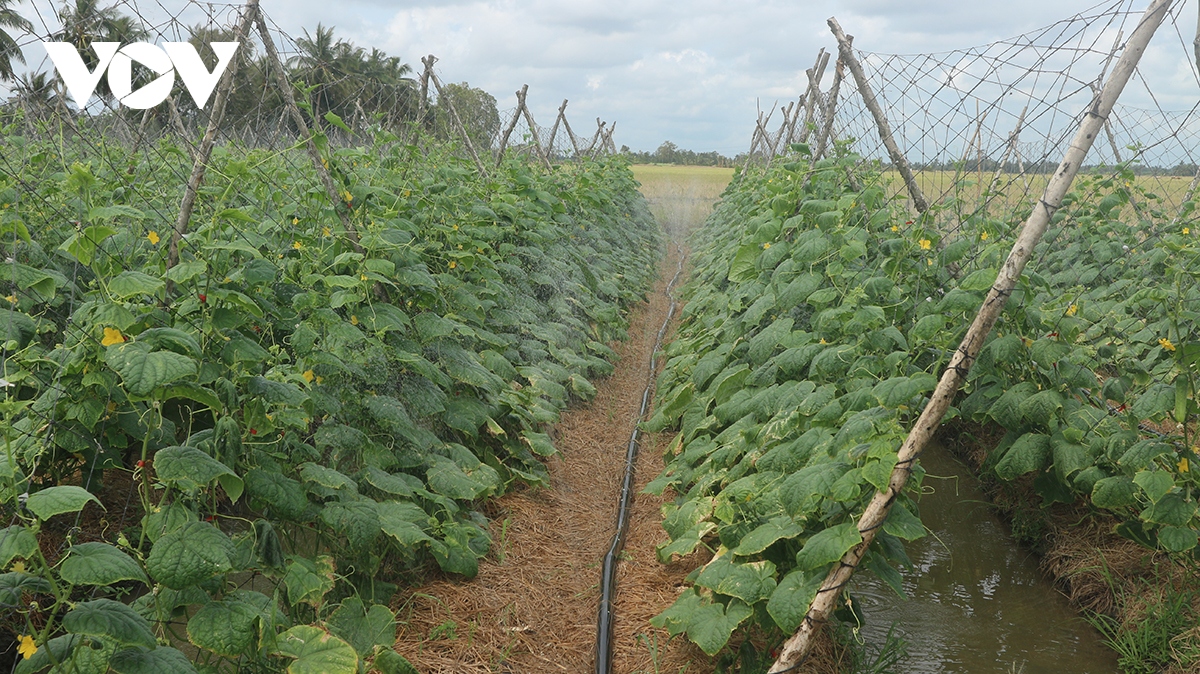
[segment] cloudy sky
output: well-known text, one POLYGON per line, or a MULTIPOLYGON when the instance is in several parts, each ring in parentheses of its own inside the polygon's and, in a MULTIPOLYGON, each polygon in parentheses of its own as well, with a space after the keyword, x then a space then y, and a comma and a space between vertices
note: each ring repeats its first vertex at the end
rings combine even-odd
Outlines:
MULTIPOLYGON (((811 66, 818 49, 836 46, 824 20, 835 15, 860 49, 891 54, 942 51, 987 43, 1041 27, 1093 7, 1091 1, 1026 0, 980 3, 957 0, 855 0, 747 1, 579 0, 567 3, 544 0, 454 0, 447 2, 364 0, 261 0, 266 13, 285 31, 296 36, 322 22, 358 45, 381 48, 420 69, 419 56, 435 53, 443 82, 466 81, 495 95, 501 109, 515 105, 514 92, 524 84, 530 85, 529 101, 538 122, 549 126, 562 99, 569 98, 568 116, 578 133, 593 128, 595 117, 617 121, 616 144, 650 151, 666 140, 696 151, 715 150, 730 155, 747 149, 758 107, 797 97, 807 85, 803 70, 811 66)), ((173 12, 186 4, 178 0, 126 1, 122 5, 152 15, 158 4, 173 12)), ((45 13, 50 5, 42 0, 27 0, 18 6, 24 14, 45 13)), ((1190 90, 1176 92, 1184 102, 1195 94, 1194 79, 1190 90)), ((40 59, 37 46, 27 49, 32 62, 40 59)), ((1181 25, 1195 24, 1193 7, 1181 25)), ((1128 0, 1138 12, 1146 0, 1128 0)))

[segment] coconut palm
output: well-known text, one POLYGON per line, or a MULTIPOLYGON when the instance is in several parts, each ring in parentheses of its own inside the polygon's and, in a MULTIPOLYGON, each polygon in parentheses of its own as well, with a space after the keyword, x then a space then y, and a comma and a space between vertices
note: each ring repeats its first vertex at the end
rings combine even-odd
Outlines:
POLYGON ((14 78, 13 60, 24 65, 25 59, 17 42, 12 36, 8 30, 32 31, 32 26, 29 22, 8 5, 13 4, 13 0, 0 0, 0 80, 8 80, 14 78))

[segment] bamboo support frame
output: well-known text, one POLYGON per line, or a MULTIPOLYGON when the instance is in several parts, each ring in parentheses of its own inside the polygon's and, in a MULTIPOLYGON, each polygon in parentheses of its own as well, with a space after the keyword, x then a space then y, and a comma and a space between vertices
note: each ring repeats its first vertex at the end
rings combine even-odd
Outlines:
POLYGON ((1150 41, 1170 7, 1172 0, 1153 0, 1139 22, 1111 75, 1087 112, 1062 161, 1027 219, 993 285, 962 342, 955 352, 923 411, 901 446, 886 490, 876 494, 857 522, 862 541, 845 554, 834 566, 818 591, 797 632, 785 642, 779 655, 768 671, 772 674, 795 671, 806 657, 817 629, 828 620, 840 594, 886 518, 893 503, 904 488, 920 453, 933 436, 1018 281, 1036 246, 1046 230, 1052 216, 1058 209, 1082 163, 1150 41))
MULTIPOLYGON (((183 237, 187 233, 197 194, 205 175, 208 163, 232 84, 238 68, 238 60, 233 58, 219 81, 207 127, 199 147, 195 153, 193 167, 181 201, 180 208, 172 233, 166 266, 168 270, 174 267, 179 261, 179 247, 183 237)), ((240 23, 235 30, 234 41, 241 41, 247 37, 259 12, 258 0, 247 0, 240 23)), ((173 289, 169 284, 167 291, 168 297, 173 289)))
POLYGON ((432 67, 434 58, 430 55, 430 63, 425 64, 429 71, 430 79, 433 83, 438 94, 439 105, 444 102, 449 113, 450 119, 457 133, 461 136, 470 156, 474 162, 481 176, 486 179, 488 175, 487 171, 478 154, 452 102, 445 97, 440 81, 432 67))
MULTIPOLYGON (((832 129, 835 117, 836 105, 841 82, 844 77, 845 63, 840 57, 835 65, 834 79, 827 97, 822 128, 818 136, 817 146, 812 155, 813 163, 823 158, 826 152, 828 141, 832 134, 832 129)), ((848 41, 853 39, 848 35, 848 41)))
POLYGON ((504 151, 506 150, 508 141, 516 126, 521 118, 521 114, 524 106, 524 94, 529 87, 526 83, 517 94, 518 104, 509 123, 504 130, 498 147, 496 164, 497 168, 503 160, 504 151))
POLYGON ((864 72, 851 47, 852 37, 846 35, 835 18, 830 17, 827 22, 839 44, 839 55, 849 68, 865 105, 870 111, 876 123, 880 137, 888 151, 890 157, 903 179, 917 211, 923 214, 928 210, 928 201, 916 182, 910 166, 896 144, 889 124, 868 82, 864 72))
POLYGON ((822 48, 818 55, 817 62, 814 67, 806 72, 809 82, 809 92, 806 97, 805 118, 800 135, 800 142, 807 142, 812 130, 816 109, 819 104, 820 96, 820 86, 829 58, 829 53, 822 48))
POLYGON ((567 107, 568 99, 564 99, 564 100, 560 107, 548 140, 546 152, 552 155, 554 151, 554 144, 560 124, 565 118, 565 108, 567 107))

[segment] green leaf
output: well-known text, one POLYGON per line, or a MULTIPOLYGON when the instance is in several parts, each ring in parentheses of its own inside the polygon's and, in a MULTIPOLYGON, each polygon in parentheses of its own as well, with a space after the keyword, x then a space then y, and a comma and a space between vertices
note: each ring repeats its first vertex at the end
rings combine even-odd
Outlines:
POLYGON ((155 296, 163 288, 165 283, 162 279, 153 277, 145 273, 134 271, 125 271, 109 281, 108 289, 111 294, 119 299, 125 299, 137 295, 146 295, 155 296))
POLYGON ((0 574, 0 605, 9 606, 17 606, 20 602, 22 594, 43 594, 52 592, 52 587, 48 581, 38 576, 18 571, 0 574))
POLYGON ((1131 413, 1139 420, 1158 419, 1175 408, 1175 387, 1167 384, 1158 383, 1152 385, 1141 395, 1136 399, 1130 409, 1131 413))
POLYGON ((66 485, 61 485, 44 489, 29 496, 26 502, 26 507, 40 519, 44 521, 58 514, 78 512, 90 501, 104 507, 97 498, 82 487, 66 485))
POLYGON ((106 363, 121 375, 127 391, 133 396, 147 396, 156 388, 193 375, 197 372, 197 363, 189 357, 170 351, 151 351, 150 345, 137 342, 126 342, 109 346, 106 355, 106 363))
POLYGON ((762 561, 746 563, 735 563, 726 556, 722 556, 715 559, 705 566, 696 580, 696 585, 709 588, 719 593, 741 599, 749 604, 753 604, 762 598, 769 597, 776 587, 775 574, 775 565, 769 561, 762 561))
POLYGON ((153 650, 129 649, 115 653, 111 659, 109 664, 113 672, 117 674, 198 674, 188 657, 175 648, 160 646, 153 650))
POLYGON ((796 556, 796 565, 799 570, 811 570, 841 559, 844 554, 856 545, 862 542, 862 537, 853 522, 847 522, 823 530, 812 536, 796 556))
POLYGON ((89 542, 71 545, 67 558, 61 563, 60 574, 62 579, 73 585, 108 586, 124 580, 148 581, 139 564, 127 554, 111 545, 99 542, 89 542))
POLYGON ((767 603, 767 611, 782 631, 786 633, 792 633, 800 626, 827 574, 824 568, 808 570, 795 570, 791 572, 780 581, 767 603))
POLYGON ((1051 438, 1047 435, 1036 433, 1026 433, 1019 438, 1006 452, 996 465, 995 469, 997 476, 1006 481, 1010 481, 1021 475, 1041 469, 1045 466, 1051 455, 1051 438))
POLYGON ((780 487, 780 499, 788 513, 795 517, 808 512, 829 495, 832 486, 850 467, 843 463, 824 463, 806 467, 788 477, 780 487))
POLYGON ((392 649, 388 648, 380 651, 375 657, 372 666, 382 674, 420 674, 418 671, 408 660, 392 649))
POLYGON ((757 277, 756 263, 762 251, 761 245, 751 243, 742 246, 735 255, 731 263, 728 275, 728 280, 735 283, 744 283, 757 277))
POLYGON ((32 531, 20 525, 12 525, 0 530, 0 569, 7 568, 13 559, 27 559, 34 555, 38 550, 37 540, 32 531))
POLYGON ((62 624, 64 629, 70 633, 101 637, 105 637, 123 645, 142 646, 149 648, 156 648, 157 644, 149 623, 130 606, 108 599, 99 599, 76 604, 74 608, 63 617, 62 624))
POLYGON ((293 520, 303 519, 308 503, 308 499, 300 483, 279 473, 268 472, 260 469, 253 469, 245 474, 246 487, 255 506, 269 508, 273 516, 293 520))
POLYGON ((1077 472, 1082 470, 1092 465, 1092 461, 1086 448, 1082 445, 1069 442, 1063 437, 1056 435, 1053 439, 1053 462, 1061 478, 1065 479, 1077 472))
POLYGON ((387 501, 376 504, 381 529, 383 533, 394 538, 403 548, 412 548, 423 542, 433 541, 431 537, 423 530, 421 523, 428 522, 429 517, 426 512, 414 504, 405 502, 387 501))
POLYGON ((325 555, 321 555, 313 560, 302 557, 295 557, 289 563, 283 581, 287 589, 287 597, 290 604, 306 603, 319 608, 325 594, 333 589, 335 575, 333 559, 325 555))
POLYGON ((690 616, 687 625, 687 636, 709 656, 713 656, 727 644, 735 628, 752 615, 753 611, 750 606, 738 599, 732 599, 726 607, 714 602, 704 604, 690 616))
POLYGON ((309 395, 302 390, 295 384, 288 382, 280 382, 269 380, 264 377, 256 375, 247 382, 247 391, 251 394, 263 398, 266 402, 274 404, 284 404, 294 406, 301 406, 309 400, 309 395))
POLYGON ((117 230, 101 225, 94 225, 72 235, 59 246, 58 250, 63 251, 86 266, 91 264, 96 250, 101 242, 117 233, 117 230))
POLYGON ((1063 400, 1060 394, 1054 390, 1045 390, 1025 398, 1019 405, 1019 410, 1023 418, 1032 423, 1045 426, 1050 424, 1058 410, 1063 409, 1063 400))
POLYGON ((1197 506, 1195 502, 1186 501, 1182 492, 1172 492, 1161 497, 1141 514, 1141 519, 1157 523, 1180 527, 1189 524, 1196 512, 1197 506))
POLYGON ((361 656, 366 657, 373 653, 377 645, 390 650, 396 641, 396 622, 394 614, 384 606, 375 604, 368 609, 358 597, 352 597, 345 600, 327 619, 326 624, 330 631, 350 644, 361 656))
POLYGON ((547 434, 530 431, 522 431, 521 436, 523 443, 528 446, 533 453, 539 456, 548 457, 556 454, 557 450, 554 446, 552 441, 547 434))
POLYGON ((903 503, 895 502, 890 509, 884 523, 884 532, 905 540, 915 540, 924 536, 926 530, 920 519, 911 513, 903 503))
POLYGON ((89 221, 106 220, 122 217, 138 220, 146 219, 146 215, 138 209, 127 205, 110 205, 106 206, 93 207, 89 210, 87 218, 89 221))
POLYGON ((335 501, 327 502, 321 512, 321 519, 330 526, 334 535, 344 535, 351 549, 362 550, 370 546, 381 532, 380 521, 375 503, 369 500, 339 502, 335 501))
POLYGON ((351 645, 320 628, 310 625, 298 625, 279 635, 277 639, 279 654, 295 659, 287 668, 288 674, 358 674, 358 655, 351 645))
POLYGON ((340 116, 331 111, 325 113, 324 118, 327 122, 348 133, 352 133, 351 129, 344 122, 340 116))
POLYGON ((39 645, 36 652, 29 658, 19 661, 14 669, 12 674, 34 674, 42 671, 56 663, 61 663, 70 658, 76 646, 83 641, 82 637, 70 633, 51 639, 45 644, 39 645))
POLYGON ((735 555, 746 556, 760 553, 780 539, 793 538, 804 532, 804 526, 796 522, 790 517, 781 515, 773 518, 767 522, 759 526, 742 538, 734 552, 735 555))
POLYGON ((990 290, 994 283, 997 277, 997 271, 993 269, 979 269, 969 274, 959 282, 958 287, 960 289, 970 291, 983 291, 990 290))
POLYGON ((702 538, 717 529, 717 525, 713 522, 705 520, 698 522, 668 543, 656 546, 656 554, 659 561, 665 564, 670 562, 673 556, 685 556, 692 553, 702 542, 702 538))
POLYGON ((237 477, 232 469, 200 450, 189 446, 175 446, 159 450, 154 456, 154 465, 157 477, 161 480, 178 488, 185 493, 191 493, 222 476, 237 477))
POLYGON ((433 455, 428 458, 432 465, 427 472, 426 479, 431 489, 435 492, 451 498, 466 500, 473 500, 489 494, 496 485, 491 483, 476 479, 474 475, 466 473, 456 462, 441 456, 433 455))
POLYGON ((255 625, 255 621, 261 618, 262 611, 251 603, 232 599, 207 602, 188 620, 186 629, 190 641, 197 646, 228 657, 236 657, 246 652, 254 642, 259 630, 255 625))
POLYGON ((1170 552, 1184 552, 1195 548, 1197 544, 1197 533, 1193 529, 1170 526, 1164 526, 1158 533, 1158 542, 1164 549, 1170 552))
POLYGON ((233 569, 232 559, 235 555, 234 545, 225 534, 210 523, 191 521, 184 524, 179 528, 161 537, 154 545, 146 562, 147 569, 154 579, 173 589, 182 589, 233 569))
POLYGON ((1091 497, 1094 504, 1099 507, 1115 509, 1136 504, 1137 487, 1130 477, 1120 476, 1115 476, 1098 480, 1093 487, 1091 497))
POLYGON ((1143 470, 1135 474, 1133 480, 1145 493, 1149 500, 1153 503, 1158 501, 1169 492, 1174 485, 1174 479, 1168 472, 1160 470, 1150 471, 1143 470))

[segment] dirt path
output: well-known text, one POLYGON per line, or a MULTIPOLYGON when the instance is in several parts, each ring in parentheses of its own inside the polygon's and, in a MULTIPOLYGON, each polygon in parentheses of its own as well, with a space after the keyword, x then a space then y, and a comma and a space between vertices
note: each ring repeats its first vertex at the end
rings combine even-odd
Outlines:
MULTIPOLYGON (((677 268, 680 252, 673 244, 660 265, 659 280, 646 302, 632 310, 629 340, 612 345, 620 357, 612 377, 596 382, 598 393, 593 401, 564 412, 553 433, 561 454, 549 462, 550 487, 538 490, 520 489, 491 504, 493 553, 480 563, 479 577, 469 583, 448 577, 408 592, 395 602, 402 622, 396 648, 424 673, 488 673, 592 672, 594 663, 601 560, 614 532, 626 441, 633 429, 655 339, 670 306, 665 287, 677 268)), ((671 604, 688 573, 704 560, 695 556, 664 568, 655 561, 654 545, 666 538, 659 525, 662 498, 638 494, 618 574, 614 649, 616 674, 671 673, 707 674, 713 670, 709 658, 682 638, 668 642, 666 634, 650 627, 648 620, 671 604)), ((688 214, 655 212, 673 236, 679 237, 705 216, 715 194, 710 189, 691 198, 688 214)), ((637 466, 638 491, 662 469, 663 437, 644 436, 637 466)))

